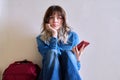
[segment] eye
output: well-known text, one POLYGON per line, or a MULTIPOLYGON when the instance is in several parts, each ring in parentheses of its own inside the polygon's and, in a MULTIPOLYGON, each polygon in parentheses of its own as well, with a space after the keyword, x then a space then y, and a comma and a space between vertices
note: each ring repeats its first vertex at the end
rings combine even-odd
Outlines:
POLYGON ((61 19, 62 19, 62 16, 59 16, 56 18, 61 19))
POLYGON ((55 18, 59 20, 63 19, 62 16, 50 16, 49 19, 55 19, 55 18))
POLYGON ((55 17, 51 16, 48 18, 52 19, 55 17))

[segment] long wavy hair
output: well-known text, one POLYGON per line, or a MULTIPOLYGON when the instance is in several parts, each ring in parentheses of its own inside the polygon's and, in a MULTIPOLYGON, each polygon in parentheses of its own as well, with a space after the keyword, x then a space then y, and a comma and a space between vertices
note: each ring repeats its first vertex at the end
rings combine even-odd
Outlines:
POLYGON ((69 26, 67 25, 66 20, 66 14, 63 8, 57 5, 53 5, 49 7, 46 12, 43 19, 42 28, 41 35, 41 39, 46 42, 49 42, 50 38, 51 36, 52 38, 52 33, 47 30, 45 26, 46 26, 46 23, 48 23, 51 15, 54 15, 56 13, 60 16, 61 16, 63 21, 62 26, 58 31, 58 35, 57 38, 58 36, 58 41, 63 41, 61 42, 67 43, 68 37, 68 32, 71 30, 69 26))

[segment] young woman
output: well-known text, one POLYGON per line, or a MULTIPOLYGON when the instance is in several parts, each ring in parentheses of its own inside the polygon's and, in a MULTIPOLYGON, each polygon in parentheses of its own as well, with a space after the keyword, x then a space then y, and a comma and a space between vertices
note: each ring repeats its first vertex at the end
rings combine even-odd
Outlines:
POLYGON ((66 14, 63 8, 57 5, 51 5, 47 10, 44 16, 42 27, 43 28, 41 34, 35 39, 37 39, 38 49, 43 58, 42 63, 42 72, 40 74, 40 78, 43 80, 81 80, 80 76, 78 70, 79 72, 80 66, 80 56, 84 46, 79 50, 78 49, 76 46, 79 42, 79 39, 77 34, 71 30, 69 26, 66 23, 66 14))

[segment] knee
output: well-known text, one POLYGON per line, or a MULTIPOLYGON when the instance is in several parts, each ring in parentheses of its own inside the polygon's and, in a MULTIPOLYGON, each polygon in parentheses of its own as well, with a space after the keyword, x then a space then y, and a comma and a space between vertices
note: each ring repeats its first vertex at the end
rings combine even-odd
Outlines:
POLYGON ((44 58, 45 59, 48 61, 49 61, 53 60, 57 58, 57 51, 53 50, 49 50, 46 54, 44 58))
POLYGON ((64 51, 66 52, 62 53, 62 56, 63 60, 64 60, 71 63, 72 64, 77 68, 77 60, 75 54, 71 51, 64 51))
POLYGON ((49 50, 46 54, 45 56, 49 57, 54 56, 58 55, 57 54, 57 51, 55 50, 49 50))
POLYGON ((68 61, 70 58, 71 60, 70 55, 72 54, 71 51, 63 51, 61 54, 61 58, 64 60, 68 61))
POLYGON ((73 52, 71 51, 66 51, 62 52, 62 54, 63 58, 64 56, 69 58, 72 59, 70 58, 75 58, 75 56, 73 52))

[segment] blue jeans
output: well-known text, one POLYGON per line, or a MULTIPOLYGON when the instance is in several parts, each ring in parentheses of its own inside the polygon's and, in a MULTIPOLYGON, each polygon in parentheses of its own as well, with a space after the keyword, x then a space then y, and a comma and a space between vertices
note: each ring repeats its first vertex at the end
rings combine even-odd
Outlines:
POLYGON ((60 53, 59 55, 56 51, 52 50, 48 52, 43 58, 42 72, 40 74, 40 79, 38 80, 42 79, 43 80, 81 80, 78 70, 77 65, 77 61, 75 55, 71 52, 73 51, 62 51, 61 55, 60 53))

